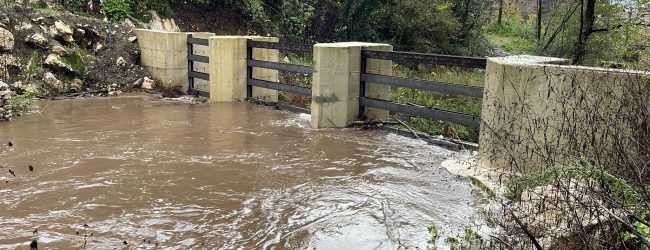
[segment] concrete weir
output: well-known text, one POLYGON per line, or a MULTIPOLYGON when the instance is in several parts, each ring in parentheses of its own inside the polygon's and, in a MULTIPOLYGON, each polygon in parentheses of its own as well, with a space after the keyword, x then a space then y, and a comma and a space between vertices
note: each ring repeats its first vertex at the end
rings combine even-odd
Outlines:
MULTIPOLYGON (((563 125, 571 124, 586 125, 579 115, 572 116, 560 115, 560 109, 572 109, 577 114, 585 114, 592 111, 581 100, 607 100, 598 104, 602 110, 611 110, 617 105, 611 95, 618 93, 635 81, 647 81, 650 76, 648 72, 618 70, 575 66, 569 66, 565 59, 529 56, 514 56, 512 57, 488 58, 487 62, 481 120, 479 160, 482 166, 488 169, 503 169, 514 160, 531 169, 547 156, 562 154, 560 149, 573 145, 587 145, 585 150, 595 147, 605 151, 610 145, 593 145, 588 137, 568 140, 566 132, 561 129, 563 125), (532 151, 538 138, 545 138, 545 144, 559 150, 550 150, 546 156, 535 155, 532 151), (507 149, 497 145, 507 145, 507 149)), ((210 91, 210 100, 214 102, 229 102, 246 100, 247 95, 248 59, 278 63, 279 50, 266 48, 255 48, 249 59, 247 41, 278 42, 277 37, 245 36, 215 36, 211 33, 190 33, 135 30, 142 53, 142 65, 147 67, 153 76, 164 84, 188 87, 188 71, 187 40, 188 34, 208 40, 208 46, 193 50, 195 54, 209 56, 210 64, 198 64, 195 70, 210 74, 210 81, 203 84, 210 91)), ((367 74, 392 76, 392 61, 362 57, 363 50, 393 51, 393 47, 388 44, 353 42, 337 43, 320 43, 313 46, 313 71, 311 89, 311 124, 312 128, 345 127, 357 120, 360 114, 360 97, 382 100, 390 100, 391 86, 368 82, 361 91, 361 70, 364 66, 367 74)), ((252 74, 255 79, 273 82, 278 82, 278 71, 272 69, 252 68, 252 74)), ((278 90, 253 87, 252 96, 269 101, 277 101, 278 90)), ((385 110, 367 108, 362 115, 379 120, 388 120, 389 112, 385 110)), ((606 128, 614 123, 600 124, 606 128)), ((476 61, 484 58, 472 58, 476 61)))

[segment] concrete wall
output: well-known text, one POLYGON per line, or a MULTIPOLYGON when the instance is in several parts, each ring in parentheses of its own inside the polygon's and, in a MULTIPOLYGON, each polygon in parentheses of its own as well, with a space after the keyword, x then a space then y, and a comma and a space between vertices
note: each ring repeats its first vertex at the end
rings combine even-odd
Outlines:
MULTIPOLYGON (((211 66, 210 70, 211 78, 211 101, 221 102, 242 101, 246 99, 247 80, 247 40, 277 42, 278 38, 270 37, 248 36, 214 36, 210 38, 211 58, 211 66)), ((277 50, 263 49, 253 49, 253 59, 266 61, 277 62, 279 53, 277 50)), ((278 82, 278 71, 274 70, 253 68, 253 77, 257 79, 278 82)), ((270 101, 277 101, 278 91, 253 87, 253 96, 270 101)))
MULTIPOLYGON (((632 126, 629 122, 638 112, 633 105, 627 102, 635 98, 650 109, 650 99, 646 93, 650 93, 650 74, 646 72, 617 70, 563 65, 569 63, 563 59, 525 56, 489 58, 486 72, 485 93, 483 105, 479 158, 482 164, 490 168, 513 170, 517 172, 529 172, 560 164, 564 164, 578 156, 595 159, 602 163, 613 162, 617 148, 616 141, 634 140, 633 136, 622 139, 616 137, 625 134, 632 126)), ((635 150, 630 147, 630 153, 635 150)))
MULTIPOLYGON (((157 31, 141 29, 136 29, 134 32, 138 38, 138 43, 141 53, 141 65, 145 66, 155 79, 159 80, 165 85, 169 86, 178 85, 182 86, 184 90, 188 90, 188 72, 187 55, 188 51, 187 42, 187 33, 183 32, 175 32, 157 31)), ((192 33, 196 37, 207 37, 215 34, 210 33, 196 32, 198 33, 192 33)), ((200 47, 196 45, 198 53, 202 53, 200 47)), ((199 71, 201 67, 199 64, 199 71)))
MULTIPOLYGON (((365 48, 379 50, 392 50, 392 46, 387 44, 380 44, 353 42, 345 42, 343 43, 323 43, 314 45, 314 72, 312 84, 311 124, 313 128, 338 127, 344 127, 357 120, 359 113, 359 95, 361 64, 361 50, 365 48)), ((371 60, 367 66, 368 73, 383 73, 388 74, 392 73, 391 62, 382 60, 371 60)), ((377 98, 386 99, 390 97, 390 87, 368 84, 366 95, 377 98)), ((387 119, 388 112, 369 109, 367 115, 380 119, 387 119)))

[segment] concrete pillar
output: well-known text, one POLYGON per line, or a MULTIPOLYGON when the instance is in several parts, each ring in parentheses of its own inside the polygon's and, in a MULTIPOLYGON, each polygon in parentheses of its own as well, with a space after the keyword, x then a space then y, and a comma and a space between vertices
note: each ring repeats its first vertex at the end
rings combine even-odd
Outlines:
POLYGON ((141 65, 145 66, 154 78, 160 81, 165 85, 180 85, 186 90, 188 86, 187 73, 187 34, 182 32, 174 32, 156 31, 141 29, 136 29, 134 32, 138 38, 138 43, 141 53, 141 65))
MULTIPOLYGON (((314 49, 314 72, 312 84, 311 124, 313 128, 338 127, 344 127, 357 120, 359 113, 359 96, 361 64, 361 48, 367 49, 388 50, 393 48, 387 44, 382 44, 350 42, 332 43, 315 44, 314 49)), ((387 98, 390 93, 390 88, 368 84, 366 95, 378 98, 387 98)), ((386 73, 388 64, 376 60, 371 62, 368 68, 370 73, 386 73)), ((369 110, 369 115, 386 115, 383 113, 369 110)))
MULTIPOLYGON (((242 101, 246 99, 247 59, 247 40, 250 39, 258 41, 264 41, 277 42, 279 38, 271 37, 245 36, 214 36, 209 38, 210 52, 210 79, 211 101, 216 102, 223 102, 242 101)), ((253 54, 254 59, 258 60, 278 62, 278 50, 260 49, 254 49, 253 54)), ((274 70, 262 69, 257 68, 253 70, 253 77, 257 79, 277 82, 278 78, 278 72, 274 70)), ((277 101, 277 91, 254 87, 252 96, 271 101, 277 101)))

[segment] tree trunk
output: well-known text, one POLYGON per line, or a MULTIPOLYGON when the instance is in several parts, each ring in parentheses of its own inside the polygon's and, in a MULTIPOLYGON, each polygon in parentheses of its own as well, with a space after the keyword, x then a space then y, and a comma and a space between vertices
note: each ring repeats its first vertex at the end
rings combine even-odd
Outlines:
POLYGON ((541 41, 542 19, 542 0, 538 0, 537 18, 537 35, 538 45, 541 41))
POLYGON ((504 0, 499 0, 498 18, 498 21, 497 22, 499 26, 500 26, 502 22, 502 18, 503 8, 504 0))
POLYGON ((593 32, 594 25, 595 21, 595 10, 596 0, 586 0, 586 6, 583 5, 585 0, 581 0, 581 5, 582 12, 581 18, 579 38, 577 44, 573 61, 574 64, 578 64, 583 60, 585 53, 585 45, 589 37, 593 32))

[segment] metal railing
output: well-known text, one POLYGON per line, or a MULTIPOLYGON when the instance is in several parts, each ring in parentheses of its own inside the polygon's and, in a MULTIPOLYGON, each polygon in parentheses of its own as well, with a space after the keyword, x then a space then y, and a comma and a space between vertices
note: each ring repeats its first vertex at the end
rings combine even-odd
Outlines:
POLYGON ((479 98, 483 98, 483 88, 475 86, 455 84, 436 81, 421 80, 366 73, 367 59, 373 59, 386 60, 450 66, 479 69, 485 69, 487 61, 485 58, 452 56, 444 55, 413 53, 404 52, 382 51, 362 50, 360 92, 360 114, 364 114, 366 107, 382 109, 390 111, 395 113, 399 113, 455 123, 473 127, 480 127, 480 117, 472 115, 433 108, 424 107, 371 98, 365 96, 366 83, 369 83, 416 89, 479 98))
POLYGON ((195 45, 205 46, 209 46, 209 42, 208 39, 201 39, 192 37, 192 34, 188 34, 187 40, 188 50, 188 80, 189 86, 188 90, 189 94, 193 95, 197 95, 206 97, 210 97, 210 93, 208 90, 200 89, 195 88, 194 79, 200 79, 208 81, 210 80, 210 75, 206 73, 194 71, 194 62, 209 63, 210 61, 208 56, 195 55, 193 51, 195 45))
POLYGON ((298 44, 267 42, 248 40, 247 45, 247 99, 251 99, 253 95, 252 91, 254 87, 258 87, 282 91, 311 97, 312 93, 311 88, 297 86, 281 82, 275 82, 253 78, 253 68, 261 68, 308 75, 312 75, 314 71, 313 67, 283 63, 257 60, 253 60, 253 49, 257 48, 264 49, 270 49, 295 52, 301 52, 312 53, 313 51, 312 45, 298 44))

